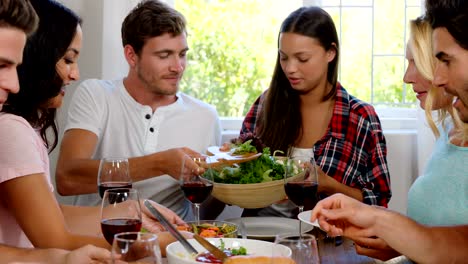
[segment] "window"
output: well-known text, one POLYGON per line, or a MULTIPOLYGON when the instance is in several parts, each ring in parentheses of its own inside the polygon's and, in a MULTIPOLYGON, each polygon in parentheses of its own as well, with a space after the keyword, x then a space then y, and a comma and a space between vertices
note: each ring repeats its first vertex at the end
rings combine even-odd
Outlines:
POLYGON ((287 15, 302 5, 318 5, 325 9, 334 19, 340 39, 341 50, 339 80, 350 93, 363 100, 372 103, 383 116, 392 116, 396 113, 403 113, 406 117, 408 112, 399 108, 409 108, 414 112, 416 99, 410 86, 404 84, 402 80, 406 66, 404 55, 407 38, 408 19, 414 19, 422 13, 422 0, 287 0, 174 0, 175 8, 183 13, 188 21, 190 51, 188 56, 189 62, 181 89, 185 92, 210 103, 216 106, 221 117, 243 117, 253 102, 268 86, 277 54, 277 36, 280 24, 287 15), (389 112, 381 109, 391 109, 396 107, 400 110, 389 112))
POLYGON ((268 86, 275 62, 277 51, 277 36, 280 25, 287 15, 302 5, 302 0, 290 0, 286 1, 276 0, 175 0, 175 8, 185 15, 188 21, 188 29, 190 50, 188 54, 189 63, 182 82, 181 89, 189 94, 208 102, 216 106, 220 116, 242 117, 246 114, 253 102, 268 86))
POLYGON ((304 1, 307 2, 318 2, 334 19, 339 35, 341 47, 340 80, 350 93, 378 107, 414 107, 416 99, 410 86, 404 84, 402 80, 406 67, 406 62, 404 55, 408 33, 408 21, 417 17, 421 14, 421 0, 395 0, 391 1, 381 0, 324 0, 320 1, 304 1))

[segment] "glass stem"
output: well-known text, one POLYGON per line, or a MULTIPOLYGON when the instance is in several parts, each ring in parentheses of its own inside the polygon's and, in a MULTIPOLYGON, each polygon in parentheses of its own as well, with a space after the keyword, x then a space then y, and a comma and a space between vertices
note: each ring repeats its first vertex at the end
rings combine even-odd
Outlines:
POLYGON ((196 203, 193 205, 195 206, 195 210, 194 214, 196 223, 198 225, 200 225, 200 204, 196 203))
MULTIPOLYGON (((302 222, 303 221, 299 220, 299 237, 301 241, 302 238, 302 222)), ((299 211, 299 214, 303 212, 304 208, 304 206, 300 206, 298 207, 299 211)))

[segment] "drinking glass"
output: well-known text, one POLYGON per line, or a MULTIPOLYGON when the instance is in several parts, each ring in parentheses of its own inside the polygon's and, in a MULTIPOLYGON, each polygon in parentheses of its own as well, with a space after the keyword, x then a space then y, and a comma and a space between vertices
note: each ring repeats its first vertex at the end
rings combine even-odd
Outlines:
POLYGON ((105 190, 116 188, 132 188, 132 181, 129 172, 129 164, 128 159, 124 158, 103 158, 100 162, 97 181, 99 194, 102 198, 104 194, 105 190))
MULTIPOLYGON (((319 258, 316 239, 314 235, 308 234, 303 234, 299 236, 296 234, 287 233, 289 234, 280 234, 276 235, 275 240, 275 244, 279 245, 280 244, 286 246, 290 248, 292 252, 291 259, 295 260, 296 264, 319 264, 319 258)), ((273 256, 277 256, 278 252, 273 251, 273 256)))
MULTIPOLYGON (((286 162, 284 178, 284 185, 286 194, 289 200, 290 200, 299 208, 299 213, 303 212, 305 205, 308 208, 313 208, 318 200, 317 192, 318 186, 318 176, 314 157, 304 156, 291 156, 287 158, 286 162)), ((299 221, 299 234, 302 234, 301 225, 301 221, 299 221)))
POLYGON ((185 158, 182 163, 181 173, 180 180, 180 185, 183 192, 185 196, 194 206, 195 211, 194 214, 196 223, 199 223, 200 219, 200 206, 210 195, 212 191, 213 187, 213 173, 210 168, 209 163, 207 163, 207 157, 202 155, 203 156, 189 156, 189 158, 185 158), (195 162, 199 166, 198 169, 193 170, 193 164, 189 161, 195 162))
POLYGON ((123 233, 119 233, 115 235, 112 246, 112 263, 120 263, 124 261, 126 262, 135 263, 162 264, 161 254, 159 246, 158 238, 156 234, 149 233, 133 232, 125 232, 123 233))
POLYGON ((140 207, 138 191, 136 189, 126 188, 121 188, 117 189, 109 189, 104 192, 101 209, 101 229, 105 238, 111 245, 115 234, 125 232, 135 232, 140 231, 142 224, 142 220, 141 207, 140 207))

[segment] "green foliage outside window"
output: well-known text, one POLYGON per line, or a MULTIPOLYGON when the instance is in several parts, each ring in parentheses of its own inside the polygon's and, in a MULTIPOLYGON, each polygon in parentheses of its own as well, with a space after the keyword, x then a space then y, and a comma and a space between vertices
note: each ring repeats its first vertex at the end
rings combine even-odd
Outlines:
MULTIPOLYGON (((188 63, 181 86, 181 90, 216 107, 220 116, 241 117, 245 115, 256 98, 268 87, 277 55, 277 36, 280 24, 288 14, 302 5, 302 0, 175 0, 175 6, 188 20, 188 40, 189 44, 188 63)), ((415 99, 410 87, 403 84, 402 80, 404 72, 405 10, 407 19, 414 18, 419 14, 418 10, 409 12, 405 7, 405 0, 374 0, 375 9, 342 8, 341 17, 339 7, 325 7, 334 20, 338 31, 343 27, 339 34, 341 47, 340 73, 339 80, 350 93, 363 100, 378 105, 397 106, 414 105, 415 99), (372 14, 383 19, 376 19, 372 24, 372 14), (372 54, 372 43, 374 43, 374 54, 372 54)))

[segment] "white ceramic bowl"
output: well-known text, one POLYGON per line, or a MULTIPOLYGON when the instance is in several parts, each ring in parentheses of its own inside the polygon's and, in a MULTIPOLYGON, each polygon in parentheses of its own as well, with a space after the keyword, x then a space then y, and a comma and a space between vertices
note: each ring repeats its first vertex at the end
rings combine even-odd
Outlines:
MULTIPOLYGON (((224 241, 226 248, 239 248, 241 245, 247 249, 247 254, 253 256, 266 256, 271 257, 275 252, 275 256, 280 256, 291 257, 291 250, 286 246, 265 241, 249 239, 232 238, 206 238, 213 244, 219 247, 221 239, 224 241)), ((166 251, 168 262, 168 264, 200 264, 201 262, 195 261, 195 256, 190 255, 179 242, 173 242, 167 246, 166 251)), ((195 239, 188 239, 189 243, 193 245, 196 250, 201 253, 208 251, 200 245, 195 239)))

